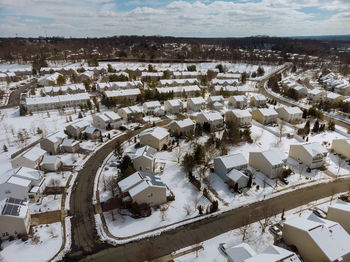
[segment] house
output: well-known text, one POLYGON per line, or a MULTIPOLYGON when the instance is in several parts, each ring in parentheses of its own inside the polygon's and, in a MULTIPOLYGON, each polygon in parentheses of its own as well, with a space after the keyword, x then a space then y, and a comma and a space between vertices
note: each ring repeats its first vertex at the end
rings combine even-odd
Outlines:
POLYGON ((57 132, 47 137, 42 139, 40 142, 40 147, 47 152, 54 155, 58 153, 60 148, 60 144, 61 144, 64 138, 66 138, 66 135, 62 132, 57 132))
POLYGON ((238 83, 239 82, 235 79, 220 79, 214 78, 216 79, 212 79, 211 83, 214 87, 216 85, 225 86, 236 86, 238 83))
POLYGON ((173 100, 168 100, 164 102, 164 107, 166 112, 172 114, 179 114, 183 109, 183 104, 181 100, 179 99, 175 99, 173 100))
POLYGON ((251 126, 252 118, 252 116, 248 109, 245 110, 235 109, 234 110, 230 110, 225 113, 225 121, 228 122, 237 122, 240 127, 246 127, 251 126))
POLYGON ((112 111, 108 111, 103 113, 93 115, 93 125, 96 127, 107 130, 115 128, 115 129, 120 127, 121 123, 121 117, 116 113, 112 111))
POLYGON ((142 172, 139 171, 120 181, 118 184, 119 189, 122 195, 124 200, 130 197, 132 201, 141 204, 147 204, 151 206, 155 206, 163 204, 167 201, 166 192, 166 188, 165 184, 161 182, 160 178, 154 174, 142 172))
POLYGON ((65 130, 68 135, 69 136, 74 138, 77 139, 81 138, 82 135, 84 131, 89 125, 89 123, 83 120, 82 120, 75 123, 68 125, 65 130))
POLYGON ((69 84, 71 85, 57 86, 45 86, 43 89, 44 93, 49 96, 56 96, 70 94, 74 94, 85 93, 86 91, 84 84, 69 84))
POLYGON ((25 235, 29 234, 31 222, 31 218, 28 205, 28 202, 23 200, 10 197, 1 201, 0 202, 0 239, 7 239, 11 236, 15 237, 19 235, 25 235))
POLYGON ((241 78, 241 74, 239 73, 218 73, 216 77, 219 79, 233 79, 240 80, 241 78))
POLYGON ((186 136, 189 134, 193 134, 195 129, 195 122, 194 122, 189 118, 186 119, 177 121, 175 120, 174 120, 169 123, 169 129, 172 135, 173 134, 179 136, 186 136))
POLYGON ((34 147, 30 149, 21 154, 15 158, 11 160, 12 169, 13 168, 24 167, 33 168, 33 169, 37 168, 46 152, 46 151, 38 147, 34 147))
POLYGON ((313 89, 308 91, 307 99, 311 102, 316 103, 322 102, 320 101, 325 101, 326 97, 326 92, 319 89, 313 89))
POLYGON ((142 108, 136 105, 133 106, 125 107, 118 109, 118 113, 122 118, 124 120, 127 122, 132 121, 137 121, 142 118, 143 114, 142 108))
POLYGON ((265 125, 272 124, 277 122, 278 114, 274 109, 270 108, 262 108, 260 109, 256 109, 252 111, 252 119, 253 119, 265 125))
POLYGON ((314 143, 308 143, 297 145, 290 145, 289 153, 289 157, 290 157, 296 160, 301 163, 303 163, 312 169, 322 167, 323 165, 324 160, 328 153, 328 152, 321 144, 317 142, 312 142, 314 143))
POLYGON ((192 78, 192 79, 195 78, 199 78, 197 77, 201 76, 201 73, 196 71, 183 71, 179 72, 173 72, 173 75, 175 79, 192 78))
POLYGON ((265 106, 266 104, 266 97, 264 95, 258 94, 252 94, 251 98, 250 99, 250 103, 252 106, 261 107, 265 106))
POLYGON ((61 145, 61 149, 65 152, 72 153, 76 153, 80 148, 80 146, 79 141, 72 139, 64 139, 61 145))
POLYGON ((173 97, 193 97, 200 94, 201 89, 196 85, 192 85, 188 86, 184 86, 168 87, 159 88, 155 89, 161 94, 167 94, 172 93, 173 95, 173 97))
POLYGON ((233 187, 234 186, 237 184, 237 188, 240 190, 248 186, 249 177, 247 175, 240 171, 235 169, 233 169, 228 173, 226 175, 227 178, 226 183, 229 185, 233 187))
POLYGON ((86 139, 91 140, 95 140, 100 138, 101 136, 101 130, 97 129, 96 127, 90 126, 84 129, 83 133, 86 139))
POLYGON ((344 99, 345 101, 345 97, 339 94, 331 92, 328 92, 326 95, 326 101, 331 104, 338 104, 338 103, 343 101, 344 99))
POLYGON ((152 81, 159 81, 163 76, 163 72, 142 72, 141 75, 141 80, 145 82, 152 81))
POLYGON ((46 171, 53 172, 57 171, 62 165, 62 162, 60 157, 59 156, 51 155, 45 155, 40 165, 41 169, 42 170, 46 171))
POLYGON ((137 89, 123 89, 119 90, 105 91, 103 92, 104 96, 108 99, 113 100, 117 102, 124 102, 126 101, 131 102, 135 102, 137 98, 137 96, 141 94, 140 89, 136 88, 137 89))
POLYGON ((149 102, 145 102, 143 105, 143 110, 144 114, 148 115, 150 114, 154 115, 155 111, 159 108, 162 106, 161 105, 159 101, 151 101, 149 102))
POLYGON ((162 150, 166 145, 167 147, 170 141, 170 136, 169 132, 165 129, 160 127, 154 127, 141 132, 139 135, 140 143, 142 145, 148 145, 158 150, 162 150))
POLYGON ((155 155, 157 151, 157 150, 149 146, 143 146, 145 147, 138 148, 135 152, 127 153, 131 159, 133 164, 134 169, 139 171, 154 172, 155 166, 155 155))
POLYGON ((350 84, 348 83, 342 83, 340 84, 339 84, 334 87, 334 91, 340 94, 345 95, 350 95, 350 84))
POLYGON ((285 157, 284 153, 283 153, 277 149, 270 149, 270 150, 259 152, 250 152, 249 155, 249 165, 251 166, 258 171, 262 172, 264 174, 270 178, 274 178, 279 177, 282 173, 284 164, 287 158, 285 157))
POLYGON ((196 85, 198 84, 198 80, 195 78, 191 78, 193 79, 161 79, 159 82, 159 86, 164 87, 172 87, 179 86, 192 85, 196 85))
POLYGON ((337 222, 350 234, 350 203, 338 199, 335 203, 331 204, 328 208, 327 215, 327 219, 337 222))
POLYGON ((224 120, 220 113, 216 112, 209 112, 211 113, 204 112, 206 113, 201 113, 197 115, 197 121, 200 125, 209 124, 210 128, 210 130, 216 130, 224 126, 224 120))
POLYGON ((45 76, 42 77, 38 79, 38 85, 41 86, 48 86, 52 85, 51 86, 56 84, 57 82, 58 77, 61 76, 62 76, 62 74, 55 72, 55 73, 45 76))
POLYGON ((298 122, 302 120, 302 117, 303 113, 300 109, 299 107, 288 107, 283 106, 276 108, 277 113, 278 111, 278 117, 283 120, 289 122, 298 122))
POLYGON ((249 245, 245 243, 240 244, 226 249, 227 256, 228 258, 227 262, 288 262, 286 261, 293 262, 301 262, 297 255, 290 251, 280 247, 273 245, 271 245, 264 249, 260 254, 256 254, 256 253, 249 245))
POLYGON ((209 98, 207 100, 208 105, 210 103, 214 104, 216 102, 222 103, 223 105, 224 101, 224 97, 221 95, 217 95, 219 96, 209 96, 209 98))
POLYGON ((245 96, 241 95, 236 95, 238 96, 231 96, 229 99, 229 105, 230 105, 236 108, 242 109, 246 107, 247 107, 247 100, 245 96))
POLYGON ((41 111, 57 109, 72 108, 76 108, 82 106, 87 105, 88 101, 90 101, 90 97, 88 93, 81 93, 79 94, 73 94, 53 96, 37 97, 30 97, 25 99, 25 103, 24 105, 29 112, 41 111))
POLYGON ((242 153, 237 153, 237 154, 222 156, 214 158, 213 163, 214 161, 214 172, 226 182, 229 178, 227 175, 229 173, 233 170, 244 170, 247 168, 248 164, 247 160, 245 158, 242 153))
POLYGON ((349 160, 350 158, 350 139, 334 139, 332 142, 332 149, 338 154, 345 157, 345 158, 349 160))
POLYGON ((304 261, 314 262, 325 261, 330 261, 334 262, 341 261, 350 261, 350 235, 345 231, 343 227, 336 222, 320 218, 313 214, 304 219, 299 217, 288 220, 284 222, 283 231, 283 239, 286 244, 295 246, 304 261))
POLYGON ((306 97, 308 93, 308 89, 300 85, 295 85, 297 86, 292 87, 297 93, 298 94, 298 98, 302 98, 306 97))
POLYGON ((205 100, 201 97, 196 97, 194 98, 189 98, 187 101, 187 110, 194 111, 199 111, 205 107, 205 100))

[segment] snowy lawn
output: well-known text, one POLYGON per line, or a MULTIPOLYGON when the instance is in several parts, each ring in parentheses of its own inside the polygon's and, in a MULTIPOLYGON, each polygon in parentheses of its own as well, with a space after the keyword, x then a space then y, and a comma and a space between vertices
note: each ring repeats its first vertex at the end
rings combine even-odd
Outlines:
POLYGON ((61 209, 61 203, 62 195, 47 195, 49 196, 42 197, 39 203, 30 203, 29 207, 31 215, 32 214, 41 213, 59 210, 61 209))
POLYGON ((2 244, 3 249, 0 253, 0 257, 2 257, 5 262, 30 261, 37 262, 50 260, 59 250, 61 246, 62 240, 62 234, 61 223, 52 223, 54 224, 42 225, 33 227, 34 236, 28 240, 24 242, 22 240, 6 241, 2 244))

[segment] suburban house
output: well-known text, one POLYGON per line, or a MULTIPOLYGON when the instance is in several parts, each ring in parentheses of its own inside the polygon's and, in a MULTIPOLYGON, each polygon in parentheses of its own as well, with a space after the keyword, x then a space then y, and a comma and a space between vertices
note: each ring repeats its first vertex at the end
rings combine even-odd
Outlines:
POLYGON ((297 85, 291 88, 294 89, 298 95, 298 98, 303 98, 307 96, 308 94, 308 89, 300 85, 297 85))
POLYGON ((204 99, 201 97, 197 97, 193 98, 189 98, 187 101, 187 110, 195 111, 199 111, 204 108, 206 103, 204 99))
POLYGON ((84 131, 89 125, 88 121, 82 120, 75 123, 68 125, 65 130, 68 135, 69 136, 74 138, 77 139, 81 138, 82 135, 84 131))
POLYGON ((235 109, 234 110, 230 110, 225 113, 225 121, 228 122, 232 121, 237 122, 240 127, 244 127, 251 126, 252 118, 252 116, 248 109, 245 110, 235 109))
POLYGON ((272 124, 277 122, 278 114, 274 109, 270 108, 259 108, 261 109, 256 109, 252 111, 252 118, 260 123, 265 125, 272 124))
POLYGON ((32 168, 34 169, 38 167, 43 157, 46 153, 46 151, 38 147, 34 147, 30 149, 21 154, 15 158, 11 160, 11 162, 12 168, 25 167, 32 168))
POLYGON ((283 152, 282 152, 277 149, 271 149, 266 151, 260 152, 250 152, 249 155, 249 165, 251 166, 258 171, 259 171, 264 174, 270 178, 274 178, 279 177, 282 173, 284 164, 287 159, 283 152))
POLYGON ((40 147, 47 152, 54 155, 58 153, 60 148, 60 144, 61 144, 64 138, 66 138, 66 134, 65 134, 62 132, 58 132, 56 133, 51 135, 47 137, 42 139, 40 142, 40 147))
POLYGON ((151 102, 147 102, 143 103, 143 111, 145 115, 150 115, 150 114, 154 115, 155 111, 161 107, 161 105, 159 101, 149 101, 151 102))
POLYGON ((226 249, 227 256, 228 258, 227 262, 288 262, 286 261, 293 262, 301 262, 298 256, 294 253, 288 250, 275 245, 271 245, 266 248, 258 255, 249 245, 250 244, 243 243, 226 249))
POLYGON ((339 104, 337 103, 341 102, 345 100, 345 97, 339 94, 331 92, 328 92, 326 95, 326 101, 331 104, 339 104))
POLYGON ((142 172, 139 171, 120 181, 118 184, 119 189, 123 197, 123 201, 128 201, 128 198, 132 198, 130 200, 139 204, 148 204, 151 206, 155 206, 163 204, 167 201, 166 193, 167 189, 164 183, 162 183, 159 177, 154 174, 142 172))
POLYGON ((62 74, 55 72, 55 73, 45 76, 39 78, 38 81, 38 85, 41 86, 49 86, 56 85, 58 77, 61 76, 62 76, 62 74))
POLYGON ((84 105, 87 105, 88 101, 90 101, 90 97, 88 93, 80 93, 78 94, 71 94, 54 96, 36 97, 31 97, 25 98, 25 103, 24 105, 29 112, 41 111, 57 109, 72 108, 77 108, 84 105))
POLYGON ((179 99, 176 99, 172 100, 168 100, 164 102, 164 107, 166 112, 172 114, 176 114, 180 113, 183 109, 183 104, 181 100, 179 99))
POLYGON ((139 148, 134 152, 127 153, 131 159, 135 170, 142 171, 150 172, 154 172, 155 166, 155 155, 157 151, 157 150, 149 146, 146 146, 139 148))
POLYGON ((199 72, 195 71, 191 72, 193 71, 180 71, 178 72, 173 72, 173 75, 175 79, 191 78, 194 79, 192 78, 197 78, 202 74, 199 72))
POLYGON ((184 86, 168 87, 159 88, 155 89, 161 94, 167 94, 172 93, 173 95, 173 97, 193 97, 199 94, 201 90, 197 85, 191 85, 187 86, 184 86))
POLYGON ((170 136, 169 132, 165 129, 160 127, 154 127, 141 132, 139 135, 140 143, 142 145, 148 145, 158 150, 162 150, 164 146, 168 145, 170 141, 170 136))
POLYGON ((189 118, 182 120, 177 120, 179 121, 174 120, 169 123, 169 129, 171 133, 172 134, 180 136, 185 136, 192 133, 193 135, 195 128, 195 122, 194 122, 189 118))
POLYGON ((198 84, 198 80, 195 78, 190 78, 188 79, 161 79, 159 82, 159 86, 166 87, 184 86, 185 85, 196 85, 198 84))
POLYGON ((265 106, 267 101, 265 96, 261 94, 252 94, 251 98, 250 99, 250 105, 258 107, 262 107, 265 106))
POLYGON ((201 125, 203 126, 206 123, 210 125, 210 130, 216 130, 224 126, 224 120, 220 113, 216 112, 211 112, 209 113, 201 113, 197 115, 197 122, 201 125))
POLYGON ((142 118, 143 114, 142 108, 136 105, 134 106, 125 107, 118 109, 118 113, 122 118, 124 120, 127 122, 132 121, 137 121, 142 118))
POLYGON ((142 81, 146 82, 151 81, 158 81, 162 78, 163 74, 163 72, 143 72, 142 71, 141 76, 142 81))
POLYGON ((247 107, 247 98, 243 95, 237 95, 235 96, 231 96, 229 99, 229 105, 230 105, 236 108, 242 109, 246 107, 247 107))
POLYGON ((72 95, 73 94, 85 93, 86 91, 84 84, 70 84, 72 85, 56 86, 47 86, 43 88, 44 93, 49 96, 54 96, 70 94, 72 95))
POLYGON ((335 222, 321 218, 313 214, 312 214, 307 218, 301 218, 299 217, 285 221, 283 228, 283 239, 286 244, 295 246, 303 259, 310 262, 329 261, 335 262, 340 261, 350 261, 350 235, 346 232, 342 226, 335 222))
POLYGON ((345 157, 345 158, 349 160, 350 158, 350 139, 334 139, 332 142, 332 149, 338 154, 345 157))
POLYGON ((89 140, 96 140, 100 138, 101 136, 101 130, 97 129, 98 128, 91 126, 89 126, 85 128, 83 132, 85 138, 89 140))
POLYGON ((245 170, 248 166, 248 162, 241 152, 236 154, 217 157, 216 157, 213 162, 214 162, 214 172, 219 176, 225 181, 228 179, 226 175, 232 170, 234 169, 239 170, 245 170))
POLYGON ((61 145, 61 149, 65 152, 72 153, 76 153, 80 148, 80 146, 79 141, 72 139, 64 139, 61 145))
POLYGON ((108 111, 103 113, 93 115, 93 124, 94 126, 99 128, 109 130, 107 129, 119 128, 121 124, 121 117, 116 113, 112 111, 108 111))
POLYGON ((221 95, 217 95, 219 96, 209 96, 209 98, 207 100, 208 105, 210 103, 214 104, 216 102, 222 103, 223 105, 224 101, 224 97, 221 95))
POLYGON ((241 78, 241 74, 239 73, 218 73, 216 77, 216 78, 221 79, 233 79, 240 80, 241 78))
POLYGON ((29 234, 31 222, 31 218, 28 205, 28 202, 23 200, 10 197, 1 201, 0 202, 0 239, 7 239, 11 236, 15 237, 20 234, 25 235, 29 234))
POLYGON ((211 84, 215 86, 215 85, 224 86, 236 86, 238 83, 239 82, 235 79, 220 79, 214 78, 216 79, 212 79, 211 84))
POLYGON ((289 122, 298 122, 302 120, 302 117, 303 113, 300 109, 299 107, 288 107, 283 106, 276 108, 277 113, 278 111, 278 117, 283 120, 289 122))
POLYGON ((328 208, 327 215, 327 219, 337 222, 350 234, 350 203, 338 199, 335 203, 331 204, 328 208))
POLYGON ((315 168, 319 168, 323 166, 323 162, 328 153, 328 152, 321 144, 317 142, 312 142, 314 143, 308 143, 297 145, 290 145, 289 153, 289 157, 290 157, 296 160, 301 163, 303 163, 312 169, 315 168))
POLYGON ((41 169, 41 170, 45 171, 54 172, 58 170, 62 165, 62 162, 60 157, 55 155, 45 155, 40 165, 41 169))
POLYGON ((322 101, 325 101, 326 97, 326 92, 319 89, 311 89, 313 90, 308 90, 308 94, 307 97, 309 101, 316 103, 318 103, 322 101))

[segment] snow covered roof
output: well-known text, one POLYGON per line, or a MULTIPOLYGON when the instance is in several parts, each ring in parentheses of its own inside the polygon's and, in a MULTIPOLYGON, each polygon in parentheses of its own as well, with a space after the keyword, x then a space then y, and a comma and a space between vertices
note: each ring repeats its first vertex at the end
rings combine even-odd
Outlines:
POLYGON ((196 124, 189 118, 186 119, 177 121, 175 121, 180 128, 183 128, 194 125, 196 124))
POLYGON ((136 96, 142 93, 140 91, 139 89, 125 89, 123 90, 119 90, 105 91, 106 98, 107 97, 117 97, 132 96, 136 96))
POLYGON ((245 262, 246 260, 247 259, 256 255, 256 253, 249 245, 245 243, 242 243, 240 244, 226 249, 226 252, 231 261, 238 262, 245 262))
POLYGON ((332 92, 328 92, 327 95, 327 99, 334 100, 342 97, 344 97, 336 93, 332 92))
POLYGON ((229 78, 236 79, 240 79, 241 75, 242 74, 230 73, 218 73, 217 76, 217 78, 229 78))
POLYGON ((257 93, 253 94, 252 93, 252 98, 253 98, 257 101, 266 101, 266 97, 265 96, 261 94, 255 94, 257 93))
POLYGON ((218 160, 222 162, 226 169, 232 169, 238 167, 243 166, 248 164, 248 162, 242 153, 238 153, 237 154, 222 156, 216 158, 216 161, 219 161, 218 160))
POLYGON ((87 127, 84 129, 84 132, 88 134, 92 134, 96 131, 98 131, 100 130, 95 127, 91 126, 87 127))
POLYGON ((41 163, 41 165, 46 164, 54 164, 56 163, 57 159, 61 158, 55 155, 45 155, 41 163))
POLYGON ((190 86, 185 86, 167 87, 157 88, 157 91, 160 93, 169 93, 171 92, 180 94, 181 93, 186 92, 184 93, 200 91, 201 89, 196 85, 188 85, 190 86))
POLYGON ((155 127, 142 131, 139 136, 141 137, 142 136, 149 134, 154 137, 160 140, 169 135, 169 133, 166 129, 159 127, 155 127))
POLYGON ((124 192, 128 191, 131 197, 135 196, 137 194, 150 186, 152 186, 165 187, 165 186, 161 181, 159 177, 153 174, 149 173, 141 172, 137 171, 137 172, 122 180, 118 183, 118 185, 122 192, 124 192))
POLYGON ((7 183, 18 185, 24 187, 29 187, 31 183, 31 181, 27 179, 14 176, 11 176, 7 181, 7 183))
POLYGON ((46 138, 48 140, 53 143, 56 143, 65 138, 66 136, 63 131, 59 131, 59 132, 52 134, 46 138))
POLYGON ((262 115, 267 116, 278 116, 278 114, 274 109, 270 108, 259 108, 261 109, 256 109, 260 111, 262 115))
POLYGON ((64 139, 61 145, 61 146, 66 147, 72 147, 76 145, 77 144, 79 144, 79 141, 72 139, 64 139))
POLYGON ((144 102, 143 106, 147 106, 145 107, 150 108, 160 107, 161 105, 159 101, 150 101, 148 102, 144 102))
POLYGON ((170 106, 175 107, 182 106, 182 101, 179 99, 174 99, 172 100, 168 100, 165 102, 169 103, 170 106))
POLYGON ((220 113, 216 112, 206 112, 199 114, 202 115, 206 120, 210 122, 214 121, 223 120, 223 118, 220 113))
POLYGON ((237 109, 231 110, 231 112, 238 118, 252 117, 251 116, 251 114, 249 110, 247 109, 243 110, 237 109))
POLYGON ((233 181, 237 182, 240 178, 244 177, 248 177, 240 171, 236 169, 232 169, 229 173, 226 174, 227 177, 233 181))
POLYGON ((205 100, 201 97, 196 97, 192 98, 189 98, 188 101, 190 101, 194 104, 197 105, 201 105, 205 104, 205 100))
POLYGON ((284 107, 280 107, 282 108, 289 114, 293 115, 296 114, 301 114, 303 113, 300 109, 299 107, 294 107, 282 106, 284 107))
MULTIPOLYGON (((320 218, 313 214, 312 214, 307 218, 301 218, 299 217, 285 221, 285 225, 287 225, 298 229, 304 231, 309 235, 311 240, 322 250, 324 254, 328 257, 329 261, 343 260, 342 256, 350 253, 350 236, 338 223, 328 220, 320 218)), ((306 241, 305 239, 302 241, 306 241)), ((293 243, 294 245, 297 243, 293 243)))
POLYGON ((25 152, 21 155, 18 157, 22 157, 21 156, 28 159, 32 161, 36 161, 43 156, 46 152, 46 151, 40 148, 41 147, 34 147, 25 152))
POLYGON ((136 172, 117 183, 122 192, 126 192, 127 191, 134 186, 142 182, 143 178, 140 173, 141 172, 136 172))
POLYGON ((217 85, 233 85, 238 83, 238 81, 233 79, 218 79, 216 78, 212 80, 212 84, 217 85))
POLYGON ((147 145, 147 146, 142 147, 137 149, 134 153, 129 154, 132 159, 139 158, 137 157, 144 156, 148 158, 153 159, 155 155, 157 152, 157 150, 147 145))
POLYGON ((300 262, 299 258, 292 252, 283 248, 274 245, 270 245, 259 254, 245 260, 243 261, 246 262, 274 262, 287 261, 300 262))
POLYGON ((198 80, 194 78, 193 79, 188 78, 186 79, 163 79, 159 81, 161 85, 171 85, 175 84, 179 85, 188 83, 190 84, 194 84, 198 83, 198 80))
POLYGON ((286 160, 286 157, 284 153, 277 149, 272 149, 265 151, 261 152, 261 153, 268 162, 273 166, 281 164, 286 160))
MULTIPOLYGON (((39 171, 35 169, 24 167, 22 167, 17 169, 15 174, 14 175, 15 177, 19 177, 24 179, 33 180, 39 180, 41 176, 39 171)), ((45 155, 44 158, 48 156, 49 155, 45 155)))
POLYGON ((161 77, 163 76, 163 72, 142 72, 141 76, 144 77, 149 77, 147 76, 151 77, 153 76, 157 77, 161 77))
POLYGON ((29 105, 47 104, 64 102, 65 101, 76 101, 89 100, 90 98, 89 94, 87 93, 81 93, 77 94, 71 94, 55 96, 38 97, 34 97, 26 98, 26 104, 29 105))
POLYGON ((326 92, 318 89, 311 89, 313 90, 308 90, 308 94, 317 95, 323 93, 324 93, 326 92))
POLYGON ((224 97, 221 95, 217 96, 210 96, 208 99, 209 101, 214 102, 223 102, 224 101, 224 97))
POLYGON ((350 203, 348 202, 343 201, 339 199, 336 202, 329 206, 329 208, 332 208, 342 210, 350 213, 350 203))
POLYGON ((132 106, 126 107, 119 109, 122 110, 127 114, 143 113, 142 112, 142 108, 136 105, 132 106))
POLYGON ((238 102, 242 102, 246 101, 246 97, 242 95, 235 95, 237 96, 232 96, 232 100, 233 99, 238 102))
POLYGON ((314 143, 308 143, 300 145, 296 145, 302 147, 313 157, 318 155, 321 154, 323 155, 328 153, 328 152, 321 144, 317 142, 312 142, 314 143))
POLYGON ((104 114, 109 120, 113 121, 117 121, 121 119, 122 118, 118 115, 120 114, 118 114, 113 111, 106 111, 108 112, 104 112, 104 114))

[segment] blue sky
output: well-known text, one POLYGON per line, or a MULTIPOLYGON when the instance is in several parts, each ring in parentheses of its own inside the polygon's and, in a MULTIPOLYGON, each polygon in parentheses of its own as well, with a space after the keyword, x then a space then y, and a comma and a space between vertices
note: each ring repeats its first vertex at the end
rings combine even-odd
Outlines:
POLYGON ((350 0, 236 0, 232 1, 200 0, 176 1, 170 0, 34 0, 0 0, 0 36, 36 36, 40 35, 74 37, 96 37, 118 35, 159 35, 209 37, 233 37, 257 35, 265 35, 278 36, 350 34, 350 0))

